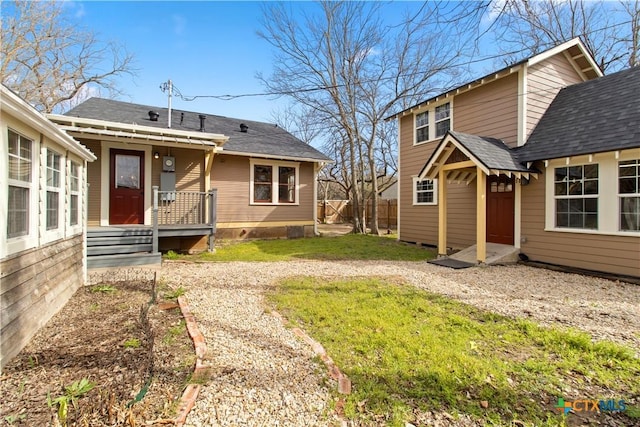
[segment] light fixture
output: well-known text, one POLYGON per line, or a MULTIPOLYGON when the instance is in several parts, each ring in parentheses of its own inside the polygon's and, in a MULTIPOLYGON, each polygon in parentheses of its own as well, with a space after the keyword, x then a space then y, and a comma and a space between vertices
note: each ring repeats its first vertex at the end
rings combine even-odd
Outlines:
POLYGON ((154 157, 155 159, 159 159, 160 155, 158 151, 157 151, 155 152, 154 153, 154 157))

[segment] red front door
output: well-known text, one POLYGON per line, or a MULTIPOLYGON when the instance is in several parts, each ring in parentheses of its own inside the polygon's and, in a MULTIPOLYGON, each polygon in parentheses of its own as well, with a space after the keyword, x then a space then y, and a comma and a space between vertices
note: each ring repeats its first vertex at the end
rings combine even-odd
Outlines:
POLYGON ((489 176, 487 179, 487 228, 486 233, 488 242, 512 245, 514 244, 514 192, 515 188, 514 179, 502 176, 489 176))
POLYGON ((110 175, 109 220, 110 224, 144 224, 144 152, 127 150, 110 149, 110 175))

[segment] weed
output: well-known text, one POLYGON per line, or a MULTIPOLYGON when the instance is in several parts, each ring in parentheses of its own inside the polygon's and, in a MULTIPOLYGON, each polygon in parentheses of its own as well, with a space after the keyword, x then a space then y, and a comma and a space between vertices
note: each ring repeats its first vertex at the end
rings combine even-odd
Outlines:
POLYGON ((57 413, 59 422, 63 427, 67 427, 67 420, 68 416, 69 404, 75 409, 77 405, 77 400, 95 387, 95 384, 91 382, 88 379, 84 378, 64 388, 64 394, 53 399, 51 397, 49 392, 47 395, 47 403, 49 407, 53 407, 57 405, 58 407, 57 413))
POLYGON ((100 306, 100 304, 95 302, 91 304, 90 307, 89 307, 91 311, 97 311, 100 306))
POLYGON ((118 290, 114 287, 115 286, 103 284, 105 285, 96 285, 91 287, 91 292, 112 293, 116 292, 118 290))
POLYGON ((165 293, 164 296, 165 299, 176 299, 181 296, 182 296, 186 293, 186 289, 185 289, 181 286, 176 289, 165 293))
POLYGON ((25 419, 27 415, 23 414, 12 414, 5 416, 4 419, 7 424, 12 425, 17 421, 21 421, 25 419))
POLYGON ((162 340, 163 343, 169 345, 174 343, 177 337, 184 333, 185 333, 186 323, 183 319, 178 324, 173 326, 168 329, 164 336, 162 340))
POLYGON ((179 254, 172 250, 170 250, 165 254, 165 258, 171 260, 175 260, 180 258, 180 254, 179 254))
POLYGON ((126 348, 138 348, 141 346, 141 342, 140 339, 136 338, 131 338, 124 341, 123 346, 126 348))

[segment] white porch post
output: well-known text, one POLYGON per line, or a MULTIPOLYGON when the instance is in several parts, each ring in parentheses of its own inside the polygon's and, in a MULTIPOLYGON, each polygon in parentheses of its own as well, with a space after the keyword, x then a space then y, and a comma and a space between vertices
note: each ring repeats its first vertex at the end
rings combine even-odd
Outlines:
POLYGON ((483 264, 486 260, 486 176, 480 167, 476 167, 477 179, 476 177, 477 186, 476 190, 477 206, 476 218, 477 226, 476 234, 477 256, 477 261, 483 264))

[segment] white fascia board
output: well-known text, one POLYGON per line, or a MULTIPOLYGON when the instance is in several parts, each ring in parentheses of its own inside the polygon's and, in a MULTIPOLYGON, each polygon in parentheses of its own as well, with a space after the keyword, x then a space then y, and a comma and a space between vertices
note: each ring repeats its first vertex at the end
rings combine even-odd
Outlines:
POLYGON ((527 66, 532 66, 568 49, 574 46, 578 47, 586 59, 599 77, 604 76, 600 68, 584 45, 578 37, 575 38, 532 57, 527 62, 527 66))
POLYGON ((66 133, 50 120, 21 98, 3 85, 1 87, 1 106, 0 110, 5 111, 12 115, 16 118, 44 135, 67 150, 87 161, 92 161, 96 160, 96 156, 72 137, 66 133))
POLYGON ((223 152, 223 154, 233 155, 247 157, 261 158, 275 160, 297 161, 301 162, 322 163, 335 163, 335 160, 317 159, 291 156, 273 155, 266 154, 262 153, 251 153, 234 151, 230 151, 226 149, 223 152))
POLYGON ((222 134, 202 132, 177 130, 170 128, 162 128, 132 124, 84 118, 66 116, 62 115, 50 114, 46 116, 54 122, 63 125, 67 125, 74 128, 81 129, 86 132, 110 130, 115 132, 119 131, 134 134, 162 136, 169 138, 180 138, 188 140, 212 142, 218 144, 223 144, 230 138, 222 134))

